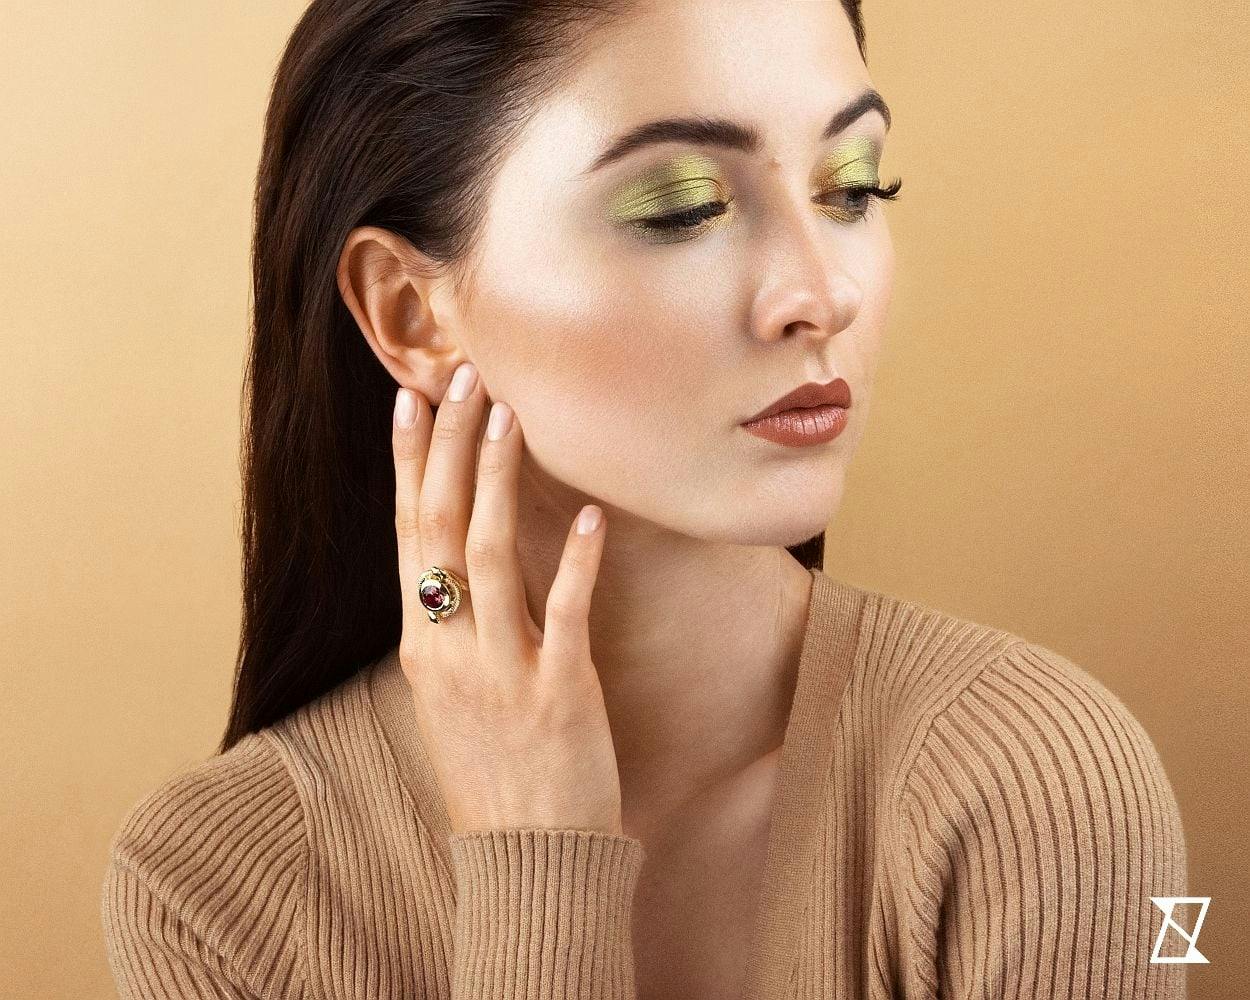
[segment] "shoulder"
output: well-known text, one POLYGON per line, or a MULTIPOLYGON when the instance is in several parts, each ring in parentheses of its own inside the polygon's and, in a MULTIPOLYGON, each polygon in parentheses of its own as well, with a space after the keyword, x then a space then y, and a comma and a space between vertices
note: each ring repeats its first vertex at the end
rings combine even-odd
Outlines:
POLYGON ((106 929, 114 936, 147 934, 150 928, 133 926, 159 908, 163 920, 187 928, 221 954, 243 955, 258 929, 278 926, 294 929, 302 911, 307 852, 304 814, 298 789, 269 730, 247 734, 229 750, 177 772, 146 794, 130 808, 110 841, 102 901, 106 929))
POLYGON ((1180 833, 1174 794, 1154 742, 1125 703, 1087 670, 1055 650, 1001 628, 973 621, 899 597, 873 593, 866 609, 868 640, 861 643, 861 701, 885 711, 884 749, 890 761, 893 793, 917 796, 937 783, 957 789, 970 807, 1007 794, 1068 795, 1067 802, 1095 804, 1100 798, 1115 796, 1121 813, 1140 812, 1180 833))
POLYGON ((931 721, 906 781, 901 810, 905 853, 910 859, 913 927, 927 940, 942 942, 932 976, 946 981, 951 995, 964 996, 979 977, 1011 981, 1051 967, 1058 978, 1045 987, 1051 996, 1138 996, 1143 983, 1151 996, 1183 996, 1184 967, 1149 962, 1163 916, 1150 897, 1187 896, 1186 847, 1176 798, 1153 740, 1121 700, 1082 667, 1044 645, 1019 639, 989 661, 931 721), (969 969, 952 943, 969 935, 988 934, 979 969, 969 969))
POLYGON ((896 731, 911 733, 926 728, 934 715, 1004 650, 1022 641, 1013 633, 899 596, 875 590, 860 590, 864 597, 860 618, 857 668, 864 696, 874 703, 887 705, 896 731))
POLYGON ((303 854, 303 813, 297 788, 269 731, 248 733, 229 750, 176 772, 147 793, 130 808, 110 842, 110 859, 139 871, 160 887, 172 879, 184 880, 189 866, 201 867, 225 856, 237 861, 240 851, 259 851, 286 861, 282 869, 297 868, 303 854))
POLYGON ((925 731, 909 782, 913 795, 945 793, 951 802, 978 815, 1019 815, 1020 806, 1038 816, 1055 817, 1085 841, 1110 847, 1144 836, 1163 836, 1180 848, 1181 827, 1174 793, 1154 742, 1124 702, 1081 666, 1047 646, 1017 637, 956 690, 925 731))
MULTIPOLYGON (((245 735, 227 751, 196 762, 167 777, 132 806, 110 843, 110 859, 143 873, 160 888, 170 887, 190 869, 214 865, 224 857, 258 858, 268 878, 288 877, 302 868, 318 821, 313 807, 341 785, 350 785, 358 772, 376 767, 372 748, 375 742, 367 690, 371 670, 365 667, 270 725, 245 735)), ((233 864, 217 878, 249 876, 244 867, 233 864)))

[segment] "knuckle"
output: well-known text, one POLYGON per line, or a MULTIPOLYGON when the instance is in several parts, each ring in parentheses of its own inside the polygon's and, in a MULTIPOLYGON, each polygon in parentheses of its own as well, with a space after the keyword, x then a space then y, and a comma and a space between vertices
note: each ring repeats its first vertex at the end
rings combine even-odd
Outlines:
POLYGON ((568 568, 572 571, 573 575, 580 578, 588 573, 592 566, 591 555, 579 547, 567 552, 565 558, 568 568))
POLYGON ((415 675, 416 652, 412 641, 405 631, 398 646, 398 656, 403 674, 410 679, 415 675))
POLYGON ((490 447, 483 447, 479 463, 479 479, 487 479, 492 480, 502 477, 509 465, 508 457, 501 453, 501 449, 490 447))
POLYGON ((584 613, 580 603, 568 598, 557 598, 548 602, 546 610, 546 616, 548 620, 562 626, 578 625, 583 619, 584 613))
MULTIPOLYGON (((462 642, 440 638, 436 646, 426 640, 418 650, 415 641, 408 641, 406 653, 401 645, 401 663, 403 670, 413 689, 425 705, 437 715, 451 713, 462 714, 472 708, 479 695, 479 687, 471 672, 462 668, 468 658, 462 642)), ((418 623, 417 628, 423 628, 422 623, 418 623)))
POLYGON ((406 541, 420 537, 420 518, 415 512, 409 509, 402 508, 396 510, 395 521, 395 529, 398 538, 406 541))
POLYGON ((424 655, 417 642, 410 635, 406 628, 399 644, 399 658, 402 672, 412 685, 419 683, 423 673, 421 669, 424 655))
POLYGON ((418 458, 422 447, 421 443, 411 433, 401 433, 397 430, 393 436, 393 451, 396 461, 402 463, 408 463, 418 458))
POLYGON ((484 566, 492 565, 498 562, 502 554, 502 547, 498 538, 478 533, 467 539, 465 548, 466 560, 475 565, 484 566))
POLYGON ((451 516, 449 511, 439 503, 425 503, 417 517, 420 533, 426 537, 433 538, 439 537, 447 533, 451 526, 451 516))
POLYGON ((449 443, 459 438, 461 434, 463 421, 451 416, 449 416, 436 422, 432 432, 432 439, 437 442, 449 443))

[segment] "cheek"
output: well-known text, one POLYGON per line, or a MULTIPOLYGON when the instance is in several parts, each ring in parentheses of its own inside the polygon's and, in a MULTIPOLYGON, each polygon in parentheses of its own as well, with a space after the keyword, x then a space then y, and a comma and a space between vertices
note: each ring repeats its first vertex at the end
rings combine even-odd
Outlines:
POLYGON ((883 235, 876 252, 865 306, 869 311, 865 325, 864 363, 867 376, 871 379, 876 370, 886 334, 893 293, 895 266, 895 257, 893 245, 888 229, 883 227, 883 235))
POLYGON ((884 302, 887 307, 892 294, 896 264, 895 251, 891 232, 888 225, 888 220, 883 219, 881 226, 881 235, 876 249, 875 290, 877 297, 884 302))
POLYGON ((728 320, 700 313, 720 294, 692 296, 682 280, 660 287, 630 271, 582 259, 563 267, 478 274, 469 324, 473 351, 491 397, 507 400, 519 416, 532 457, 556 478, 583 489, 601 491, 619 475, 646 478, 646 468, 706 425, 710 416, 696 405, 711 384, 716 353, 711 340, 728 320))
POLYGON ((866 396, 870 393, 883 348, 892 296, 895 264, 893 246, 887 230, 882 223, 882 228, 873 230, 870 237, 865 239, 856 256, 855 280, 860 290, 859 303, 851 325, 833 338, 832 354, 837 364, 856 390, 854 402, 865 401, 861 414, 866 412, 866 396))

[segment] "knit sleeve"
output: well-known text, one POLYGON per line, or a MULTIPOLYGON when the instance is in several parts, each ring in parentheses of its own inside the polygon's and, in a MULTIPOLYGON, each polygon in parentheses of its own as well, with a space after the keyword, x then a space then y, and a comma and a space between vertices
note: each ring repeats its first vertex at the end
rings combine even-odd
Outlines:
POLYGON ((451 1000, 510 1000, 522 996, 536 1000, 635 1000, 635 989, 631 923, 634 891, 646 850, 637 838, 598 831, 516 828, 451 834, 450 840, 457 894, 451 1000))
POLYGON ((303 891, 306 854, 302 808, 292 781, 271 741, 254 732, 229 750, 169 779, 131 808, 112 840, 100 898, 106 953, 122 1000, 294 1000, 304 997, 303 891))
POLYGON ((1176 799, 1153 742, 1127 708, 1096 679, 1053 650, 1021 639, 974 678, 932 722, 908 780, 906 793, 912 882, 909 930, 918 996, 973 1000, 1069 1000, 1184 1000, 1186 964, 1150 961, 1164 917, 1151 896, 1187 896, 1185 842, 1176 799))

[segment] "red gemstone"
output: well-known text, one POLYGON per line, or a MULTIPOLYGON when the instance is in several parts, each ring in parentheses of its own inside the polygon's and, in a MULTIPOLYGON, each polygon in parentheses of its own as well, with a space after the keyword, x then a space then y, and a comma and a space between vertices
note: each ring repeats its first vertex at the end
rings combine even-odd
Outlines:
POLYGON ((442 609, 448 596, 441 584, 437 582, 431 582, 422 586, 419 593, 422 605, 428 609, 436 611, 442 609))

